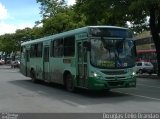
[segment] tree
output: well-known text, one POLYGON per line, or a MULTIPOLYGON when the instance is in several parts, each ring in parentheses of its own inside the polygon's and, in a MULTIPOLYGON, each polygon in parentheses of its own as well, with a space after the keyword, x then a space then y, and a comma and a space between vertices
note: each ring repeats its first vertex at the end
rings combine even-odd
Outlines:
POLYGON ((15 34, 7 34, 0 36, 0 51, 4 52, 5 54, 5 58, 4 56, 5 60, 5 62, 6 64, 6 60, 7 56, 11 54, 11 52, 12 52, 16 53, 14 52, 19 51, 20 47, 20 44, 16 41, 18 40, 14 40, 16 39, 14 35, 15 34))
MULTIPOLYGON (((75 9, 76 13, 83 14, 86 18, 86 22, 85 20, 86 25, 115 25, 122 26, 126 25, 126 18, 124 14, 126 14, 126 9, 124 8, 128 7, 128 2, 125 1, 125 2, 114 0, 76 0, 76 2, 75 9)), ((129 1, 131 0, 127 0, 129 1)))
POLYGON ((27 28, 21 29, 16 30, 16 33, 14 34, 16 38, 19 42, 23 42, 36 39, 44 36, 44 34, 42 30, 44 28, 40 27, 37 27, 29 28, 25 27, 27 28))
POLYGON ((39 38, 44 37, 43 27, 33 27, 31 31, 31 34, 32 40, 39 38))
POLYGON ((16 33, 14 34, 16 38, 16 39, 19 43, 33 39, 31 32, 33 30, 30 28, 25 28, 21 30, 21 29, 16 30, 16 33))
POLYGON ((62 32, 70 30, 76 28, 80 26, 84 26, 84 22, 82 18, 83 17, 78 17, 82 19, 77 19, 77 15, 75 11, 74 12, 74 7, 70 6, 67 6, 64 1, 65 0, 50 0, 52 1, 44 0, 37 0, 37 2, 41 4, 41 12, 39 12, 43 15, 43 19, 39 22, 36 23, 42 23, 43 25, 43 32, 45 36, 47 35, 51 35, 53 34, 62 32))
POLYGON ((44 19, 54 16, 56 14, 64 8, 66 7, 65 0, 37 0, 37 3, 40 3, 41 7, 40 8, 41 12, 40 10, 40 14, 42 14, 43 18, 44 19))
POLYGON ((160 35, 159 37, 160 29, 160 0, 113 0, 76 0, 76 11, 77 9, 80 13, 84 14, 87 19, 86 23, 90 25, 104 24, 111 25, 115 25, 124 26, 127 22, 127 21, 131 23, 131 29, 138 33, 143 31, 147 29, 147 30, 150 29, 156 49, 157 53, 158 69, 158 75, 160 75, 160 35), (147 18, 150 18, 149 22, 147 22, 147 18))
POLYGON ((83 26, 84 22, 80 20, 78 22, 78 19, 77 21, 75 17, 76 15, 72 8, 66 8, 66 9, 58 13, 54 16, 43 20, 43 31, 45 34, 46 35, 50 35, 63 32, 66 31, 74 29, 78 27, 83 26))
POLYGON ((18 50, 19 48, 19 44, 15 39, 15 38, 14 34, 6 34, 0 37, 0 50, 7 53, 11 53, 13 51, 14 52, 18 50))
POLYGON ((4 52, 8 54, 10 54, 12 52, 20 51, 20 46, 21 42, 26 41, 32 39, 33 39, 32 30, 33 29, 27 28, 26 28, 22 30, 16 30, 16 33, 10 34, 5 34, 0 36, 0 51, 4 52))
POLYGON ((160 0, 133 0, 130 5, 130 15, 132 16, 132 20, 138 22, 133 24, 136 25, 138 24, 136 23, 141 23, 141 21, 144 21, 143 23, 145 23, 145 21, 144 19, 148 16, 150 18, 149 23, 150 24, 142 24, 142 26, 145 25, 147 27, 149 26, 155 46, 157 53, 158 70, 158 74, 160 77, 160 61, 159 63, 160 59, 160 34, 159 36, 160 30, 160 0))

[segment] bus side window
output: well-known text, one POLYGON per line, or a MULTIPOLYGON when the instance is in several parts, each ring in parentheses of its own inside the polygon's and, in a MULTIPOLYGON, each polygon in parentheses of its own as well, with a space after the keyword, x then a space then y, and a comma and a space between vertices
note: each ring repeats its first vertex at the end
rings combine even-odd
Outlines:
POLYGON ((30 56, 32 59, 34 56, 34 45, 31 45, 30 56))
POLYGON ((32 44, 31 47, 30 56, 33 58, 37 57, 37 52, 38 44, 32 44))
POLYGON ((74 56, 75 52, 75 37, 73 36, 68 37, 64 38, 64 56, 74 56))
POLYGON ((55 41, 54 39, 53 46, 53 56, 55 57, 59 57, 63 56, 64 49, 63 51, 64 47, 63 49, 63 39, 56 39, 55 41))
POLYGON ((45 62, 49 62, 49 47, 45 47, 44 50, 44 60, 45 62))
POLYGON ((90 43, 86 41, 84 42, 83 43, 83 53, 84 57, 82 58, 84 58, 84 62, 87 62, 87 50, 88 52, 90 45, 89 47, 90 43))
POLYGON ((29 58, 29 52, 31 51, 27 50, 26 51, 26 61, 29 62, 30 61, 29 58))
POLYGON ((25 47, 21 47, 21 58, 25 58, 25 47))
POLYGON ((58 51, 56 39, 54 42, 53 40, 53 55, 54 57, 58 56, 57 53, 58 51))
POLYGON ((51 41, 50 48, 50 56, 53 57, 54 55, 54 41, 51 41))
POLYGON ((38 44, 37 45, 37 57, 42 57, 42 53, 43 45, 44 44, 40 43, 38 44))

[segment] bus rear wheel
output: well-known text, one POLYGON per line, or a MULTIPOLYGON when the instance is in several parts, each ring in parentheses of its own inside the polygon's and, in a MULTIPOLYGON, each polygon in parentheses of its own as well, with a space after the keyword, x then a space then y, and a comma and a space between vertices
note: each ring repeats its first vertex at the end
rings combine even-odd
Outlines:
POLYGON ((65 86, 68 91, 73 92, 75 89, 73 79, 71 75, 72 74, 67 74, 65 78, 65 86))
POLYGON ((36 71, 32 70, 30 72, 32 82, 35 83, 37 83, 38 82, 36 78, 35 72, 36 71))

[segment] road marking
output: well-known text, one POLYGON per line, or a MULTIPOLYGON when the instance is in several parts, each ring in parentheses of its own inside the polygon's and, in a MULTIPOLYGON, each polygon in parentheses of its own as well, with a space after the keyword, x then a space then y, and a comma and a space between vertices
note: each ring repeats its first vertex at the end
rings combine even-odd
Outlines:
POLYGON ((76 103, 68 100, 64 100, 64 102, 73 106, 74 106, 82 108, 86 108, 87 106, 76 103))
POLYGON ((152 100, 160 101, 160 99, 159 98, 155 98, 146 96, 134 94, 127 93, 118 91, 113 91, 115 92, 125 94, 138 97, 144 98, 152 100))
POLYGON ((136 85, 141 85, 146 87, 155 88, 160 88, 160 87, 152 86, 147 85, 143 84, 138 84, 136 85))

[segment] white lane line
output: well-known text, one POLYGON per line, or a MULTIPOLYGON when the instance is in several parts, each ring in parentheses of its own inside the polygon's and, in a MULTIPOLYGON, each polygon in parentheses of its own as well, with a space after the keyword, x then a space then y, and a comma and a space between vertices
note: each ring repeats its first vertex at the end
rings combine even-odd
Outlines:
POLYGON ((63 100, 64 102, 70 105, 82 108, 86 108, 87 106, 76 103, 68 100, 63 100))
POLYGON ((139 85, 152 88, 156 88, 160 89, 160 87, 155 86, 151 86, 143 84, 136 84, 139 85))
POLYGON ((121 92, 119 91, 113 91, 115 92, 123 94, 125 94, 138 97, 143 98, 149 99, 152 100, 160 101, 160 99, 159 98, 155 98, 146 96, 134 94, 121 92))

